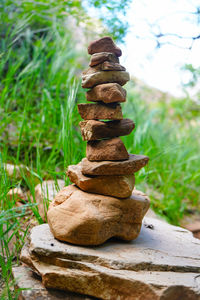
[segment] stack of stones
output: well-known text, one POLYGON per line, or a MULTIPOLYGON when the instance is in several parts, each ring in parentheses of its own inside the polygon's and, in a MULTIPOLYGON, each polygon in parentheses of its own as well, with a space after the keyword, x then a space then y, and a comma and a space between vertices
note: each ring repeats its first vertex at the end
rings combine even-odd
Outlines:
POLYGON ((83 72, 82 83, 82 87, 90 90, 86 92, 87 100, 96 103, 79 104, 78 109, 81 116, 84 121, 80 122, 81 133, 84 141, 87 141, 86 157, 77 165, 72 165, 68 167, 67 174, 69 178, 74 184, 66 187, 59 192, 51 205, 48 212, 48 222, 53 235, 59 240, 81 245, 97 245, 102 243, 114 236, 126 240, 131 240, 136 238, 140 231, 143 218, 149 207, 149 202, 148 198, 133 191, 135 182, 135 178, 134 173, 138 171, 148 163, 149 158, 145 156, 141 155, 128 154, 122 140, 118 137, 128 135, 131 133, 135 126, 134 122, 129 119, 123 119, 122 111, 120 103, 126 101, 126 90, 121 87, 129 80, 129 76, 124 67, 119 64, 119 57, 122 53, 110 37, 104 37, 91 43, 88 48, 88 53, 91 54, 90 68, 83 72))

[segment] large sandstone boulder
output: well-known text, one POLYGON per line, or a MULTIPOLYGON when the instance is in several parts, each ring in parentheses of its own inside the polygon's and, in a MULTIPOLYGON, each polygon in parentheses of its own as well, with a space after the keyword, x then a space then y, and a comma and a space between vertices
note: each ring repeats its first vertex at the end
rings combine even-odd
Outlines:
POLYGON ((48 223, 53 234, 58 240, 64 241, 80 245, 98 245, 103 243, 111 237, 116 237, 125 240, 133 240, 138 236, 140 231, 142 220, 149 207, 149 202, 148 198, 132 194, 131 198, 120 199, 102 195, 83 192, 78 188, 73 185, 64 188, 59 192, 50 206, 47 215, 48 223))
POLYGON ((42 277, 42 281, 45 287, 75 292, 96 297, 99 299, 112 300, 112 299, 127 300, 137 299, 146 300, 200 300, 200 278, 199 274, 200 270, 200 240, 195 239, 190 232, 182 228, 170 225, 157 219, 145 218, 143 224, 141 232, 137 239, 131 242, 127 242, 111 240, 100 246, 92 247, 87 247, 75 246, 61 242, 54 238, 47 224, 40 225, 33 228, 30 237, 30 245, 24 247, 21 255, 22 261, 26 263, 42 277))
POLYGON ((75 165, 71 165, 69 166, 67 171, 67 175, 72 183, 74 183, 82 190, 87 192, 100 194, 102 195, 106 195, 119 198, 126 198, 131 196, 134 187, 135 181, 135 176, 133 175, 124 175, 120 176, 116 175, 112 176, 91 176, 93 177, 83 175, 82 172, 82 167, 80 162, 79 164, 75 165))

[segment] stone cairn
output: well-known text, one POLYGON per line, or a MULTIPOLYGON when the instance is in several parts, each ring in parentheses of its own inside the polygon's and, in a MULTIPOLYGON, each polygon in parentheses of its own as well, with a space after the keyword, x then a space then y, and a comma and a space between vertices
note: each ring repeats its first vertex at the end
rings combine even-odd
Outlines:
POLYGON ((119 137, 127 135, 131 133, 135 126, 134 122, 129 119, 123 119, 122 111, 120 103, 126 101, 126 90, 122 88, 130 78, 124 67, 119 64, 119 58, 122 53, 110 37, 104 37, 90 43, 87 52, 91 55, 90 68, 83 72, 82 81, 82 87, 90 90, 86 92, 87 100, 96 103, 78 104, 78 111, 84 121, 80 122, 81 133, 84 141, 87 141, 86 157, 79 164, 69 166, 67 172, 68 177, 73 184, 66 187, 59 192, 50 206, 47 215, 50 228, 55 238, 59 240, 79 245, 97 245, 101 244, 111 237, 116 237, 128 241, 136 238, 139 234, 141 228, 142 220, 149 207, 149 199, 140 193, 139 195, 134 189, 135 179, 134 173, 138 171, 147 164, 149 159, 147 156, 130 154, 129 155, 122 141, 119 137))

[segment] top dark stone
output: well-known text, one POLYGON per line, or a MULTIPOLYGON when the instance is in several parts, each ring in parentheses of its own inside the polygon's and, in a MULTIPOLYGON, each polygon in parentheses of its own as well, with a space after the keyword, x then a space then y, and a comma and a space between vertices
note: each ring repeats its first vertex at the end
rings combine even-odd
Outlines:
POLYGON ((113 53, 118 57, 122 55, 121 49, 117 47, 111 38, 107 36, 108 37, 104 37, 98 40, 96 40, 90 43, 88 47, 88 53, 92 55, 93 54, 103 52, 108 52, 113 53))

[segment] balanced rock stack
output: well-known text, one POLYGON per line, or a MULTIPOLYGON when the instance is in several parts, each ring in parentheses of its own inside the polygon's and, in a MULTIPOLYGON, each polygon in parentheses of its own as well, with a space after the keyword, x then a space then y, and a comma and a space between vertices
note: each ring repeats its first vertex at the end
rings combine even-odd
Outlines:
POLYGON ((83 72, 82 83, 82 87, 90 90, 86 92, 87 100, 96 103, 79 104, 78 109, 81 116, 84 120, 80 122, 81 133, 84 141, 87 141, 86 157, 77 165, 72 165, 68 167, 67 174, 73 184, 64 188, 57 194, 48 211, 48 221, 51 231, 56 239, 80 245, 98 245, 113 237, 129 240, 135 239, 139 234, 141 228, 142 220, 149 207, 149 198, 137 193, 133 191, 135 182, 135 178, 134 173, 138 171, 148 163, 148 156, 130 154, 129 155, 122 141, 119 137, 127 135, 131 133, 135 126, 133 121, 129 119, 123 119, 122 111, 120 103, 126 101, 126 91, 122 86, 129 80, 129 76, 124 67, 119 64, 119 56, 121 56, 121 51, 114 43, 110 37, 104 37, 91 43, 88 48, 88 53, 91 54, 90 68, 83 72))

